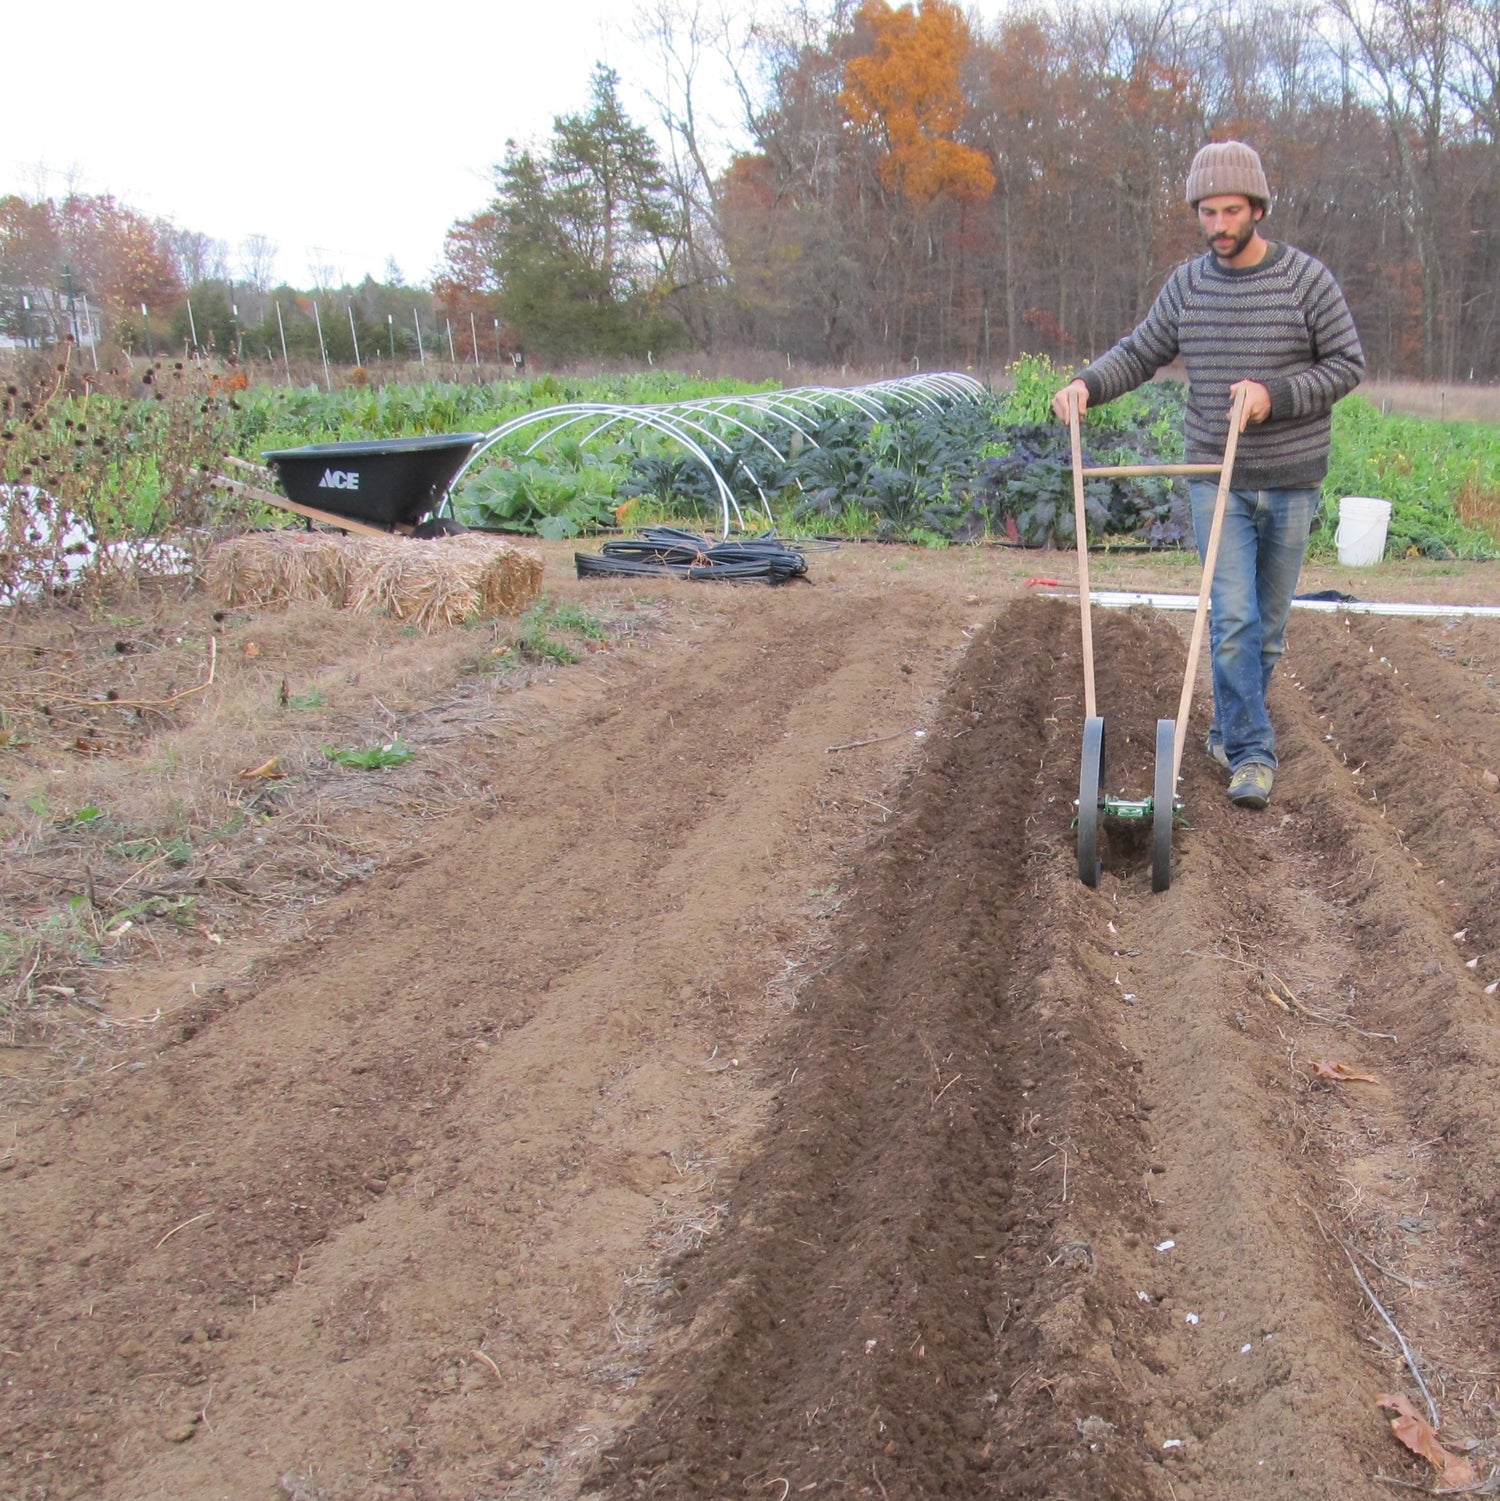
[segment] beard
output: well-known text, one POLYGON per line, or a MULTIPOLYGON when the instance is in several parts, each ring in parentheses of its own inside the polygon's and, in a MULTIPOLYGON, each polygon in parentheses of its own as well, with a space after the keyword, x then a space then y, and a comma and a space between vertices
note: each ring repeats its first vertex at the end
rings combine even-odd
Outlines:
POLYGON ((1236 234, 1215 236, 1211 234, 1205 236, 1208 247, 1220 261, 1230 262, 1247 247, 1256 232, 1258 222, 1252 218, 1236 234))

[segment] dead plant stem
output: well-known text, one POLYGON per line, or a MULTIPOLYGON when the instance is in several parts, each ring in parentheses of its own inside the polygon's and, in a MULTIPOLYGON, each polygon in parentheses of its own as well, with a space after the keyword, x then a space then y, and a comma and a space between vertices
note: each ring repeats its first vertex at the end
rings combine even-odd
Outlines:
POLYGON ((81 706, 93 706, 103 708, 121 708, 152 709, 168 707, 186 698, 203 692, 214 683, 216 670, 217 640, 212 634, 209 638, 209 660, 207 676, 203 682, 159 700, 98 699, 61 696, 54 701, 81 706))
POLYGON ((206 1218, 212 1211, 203 1212, 180 1224, 168 1232, 158 1241, 153 1249, 157 1249, 182 1230, 206 1218))
POLYGON ((1360 1270, 1354 1253, 1342 1238, 1326 1226, 1317 1211, 1308 1207, 1324 1236, 1337 1244, 1344 1253, 1354 1275, 1366 1297, 1397 1340, 1406 1362, 1427 1404, 1432 1427, 1436 1431, 1440 1429, 1440 1416, 1435 1402, 1423 1377, 1412 1349, 1360 1270))
POLYGON ((833 745, 826 747, 826 753, 832 753, 882 743, 916 733, 914 728, 908 728, 881 736, 833 745))
POLYGON ((1356 1026, 1346 1018, 1310 1007, 1300 1000, 1288 984, 1264 963, 1193 949, 1183 950, 1184 955, 1219 961, 1258 972, 1269 982, 1269 996, 1276 1003, 1295 1012, 1307 1020, 1338 1027, 1363 1037, 1395 1043, 1399 1041, 1396 1035, 1367 1031, 1356 1026))

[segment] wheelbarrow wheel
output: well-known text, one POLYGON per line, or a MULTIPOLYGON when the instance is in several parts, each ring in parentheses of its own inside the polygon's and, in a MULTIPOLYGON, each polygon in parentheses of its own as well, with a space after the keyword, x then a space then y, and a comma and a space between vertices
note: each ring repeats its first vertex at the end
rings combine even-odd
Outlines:
POLYGON ((1176 725, 1173 719, 1159 719, 1156 728, 1155 775, 1153 807, 1152 890, 1161 893, 1169 888, 1171 880, 1171 855, 1175 806, 1175 780, 1174 776, 1176 725))
POLYGON ((416 539, 434 539, 446 536, 466 534, 469 529, 452 517, 432 516, 422 521, 413 528, 411 535, 416 539))
POLYGON ((1103 807, 1102 789, 1104 780, 1105 728, 1102 716, 1090 716, 1085 720, 1078 806, 1077 831, 1078 868, 1081 881, 1089 887, 1097 887, 1102 874, 1102 862, 1099 855, 1099 833, 1103 807))

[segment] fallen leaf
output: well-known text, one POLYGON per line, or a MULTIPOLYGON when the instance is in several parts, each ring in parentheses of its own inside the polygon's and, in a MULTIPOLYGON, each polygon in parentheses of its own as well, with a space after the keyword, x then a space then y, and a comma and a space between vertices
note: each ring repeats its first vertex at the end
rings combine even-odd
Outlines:
POLYGON ((1403 1445, 1439 1470, 1446 1487, 1461 1487, 1473 1484, 1478 1479, 1474 1464, 1466 1457, 1452 1453, 1445 1448, 1431 1424, 1418 1413, 1404 1394, 1386 1394, 1376 1400, 1382 1409, 1397 1414, 1389 1420, 1393 1434, 1403 1445))
POLYGON ((279 756, 274 756, 255 768, 239 772, 239 778, 248 780, 261 779, 265 780, 282 778, 286 775, 279 765, 279 756))
POLYGON ((1340 1082, 1379 1082, 1375 1076, 1352 1071, 1347 1065, 1340 1061, 1323 1059, 1313 1061, 1314 1072, 1317 1077, 1340 1082))

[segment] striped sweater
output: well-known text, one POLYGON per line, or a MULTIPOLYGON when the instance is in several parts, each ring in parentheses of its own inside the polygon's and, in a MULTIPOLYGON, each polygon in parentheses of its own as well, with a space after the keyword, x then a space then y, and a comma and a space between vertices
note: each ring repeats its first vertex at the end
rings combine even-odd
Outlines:
POLYGON ((1265 385, 1272 401, 1269 419, 1248 428, 1239 440, 1232 483, 1242 489, 1317 488, 1327 473, 1333 404, 1359 384, 1366 362, 1342 292, 1330 271, 1312 256, 1279 242, 1272 242, 1265 257, 1254 267, 1226 270, 1211 253, 1175 268, 1141 325, 1078 375, 1088 387, 1091 404, 1107 402, 1135 388, 1180 354, 1190 377, 1185 427, 1187 462, 1216 463, 1222 459, 1228 432, 1229 386, 1247 378, 1265 385))

